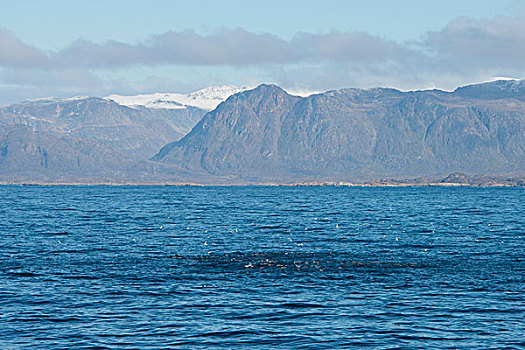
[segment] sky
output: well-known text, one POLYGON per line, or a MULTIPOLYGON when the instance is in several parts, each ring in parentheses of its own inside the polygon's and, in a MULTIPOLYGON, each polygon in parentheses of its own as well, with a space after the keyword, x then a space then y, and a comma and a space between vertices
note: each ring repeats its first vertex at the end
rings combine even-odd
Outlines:
POLYGON ((131 94, 159 92, 190 92, 207 86, 229 84, 241 86, 254 86, 261 83, 274 83, 292 91, 320 91, 348 87, 392 87, 404 90, 436 88, 450 90, 462 85, 490 80, 496 77, 525 78, 525 0, 476 1, 472 0, 436 0, 300 1, 232 1, 174 1, 94 0, 88 1, 18 0, 3 2, 0 17, 0 104, 4 105, 27 99, 56 96, 131 94))

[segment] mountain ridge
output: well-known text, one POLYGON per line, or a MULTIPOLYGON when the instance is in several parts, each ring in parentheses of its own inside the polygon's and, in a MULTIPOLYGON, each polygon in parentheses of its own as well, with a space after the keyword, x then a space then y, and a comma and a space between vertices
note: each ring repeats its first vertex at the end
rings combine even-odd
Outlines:
POLYGON ((180 167, 183 171, 214 176, 228 176, 238 179, 261 181, 327 178, 342 179, 390 176, 406 176, 443 175, 456 171, 464 171, 476 174, 495 172, 500 173, 525 171, 525 126, 522 81, 510 84, 488 83, 470 87, 483 91, 477 100, 465 95, 464 90, 449 92, 434 90, 403 92, 393 89, 349 89, 335 90, 302 98, 292 96, 276 86, 264 85, 244 92, 238 96, 250 96, 252 102, 248 106, 233 99, 227 100, 215 110, 207 114, 195 128, 181 140, 166 145, 151 161, 180 167), (280 98, 280 106, 275 106, 273 124, 271 119, 260 119, 266 114, 259 109, 261 100, 270 100, 280 98), (499 94, 509 88, 509 97, 487 95, 491 88, 499 94), (264 129, 273 142, 265 141, 255 130, 264 129))
POLYGON ((357 89, 353 88, 333 90, 304 97, 293 95, 273 84, 264 84, 229 96, 210 112, 195 107, 175 108, 150 108, 143 106, 124 106, 106 98, 90 97, 52 98, 21 102, 0 109, 0 179, 49 180, 61 179, 91 181, 110 178, 116 181, 153 182, 242 183, 275 183, 350 181, 378 181, 385 178, 395 179, 421 177, 442 178, 453 172, 464 172, 474 176, 525 173, 525 82, 521 81, 498 81, 464 86, 452 91, 433 90, 405 91, 389 88, 357 89))
POLYGON ((193 107, 182 110, 170 110, 134 109, 97 97, 50 99, 42 99, 35 101, 27 101, 0 108, 0 150, 0 177, 13 176, 27 177, 28 175, 49 178, 59 178, 65 174, 75 176, 113 174, 117 176, 124 176, 122 169, 126 168, 132 163, 146 160, 168 142, 178 139, 187 133, 206 112, 193 107))

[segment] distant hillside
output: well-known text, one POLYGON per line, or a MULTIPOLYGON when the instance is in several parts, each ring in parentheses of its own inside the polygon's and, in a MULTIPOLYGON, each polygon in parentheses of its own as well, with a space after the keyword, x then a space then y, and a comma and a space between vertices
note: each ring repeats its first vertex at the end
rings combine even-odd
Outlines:
POLYGON ((63 134, 40 131, 36 132, 26 125, 18 125, 0 133, 0 180, 11 181, 75 180, 83 180, 122 177, 122 168, 133 161, 126 154, 104 146, 92 140, 73 137, 63 134))
POLYGON ((289 95, 277 86, 265 85, 234 95, 202 119, 189 134, 180 140, 166 145, 152 160, 160 166, 164 165, 173 174, 192 174, 201 178, 214 178, 230 181, 274 181, 374 179, 388 177, 441 176, 457 171, 478 174, 520 173, 525 171, 525 98, 523 81, 496 82, 459 88, 455 92, 431 91, 402 92, 392 89, 347 89, 323 93, 303 98, 289 95))
POLYGON ((167 143, 181 138, 199 121, 206 112, 200 109, 191 107, 180 110, 165 109, 131 108, 101 98, 89 97, 87 98, 55 99, 46 99, 21 103, 2 108, 0 110, 0 178, 34 178, 61 178, 66 175, 76 177, 96 176, 108 174, 122 174, 122 169, 132 163, 148 159, 167 143))

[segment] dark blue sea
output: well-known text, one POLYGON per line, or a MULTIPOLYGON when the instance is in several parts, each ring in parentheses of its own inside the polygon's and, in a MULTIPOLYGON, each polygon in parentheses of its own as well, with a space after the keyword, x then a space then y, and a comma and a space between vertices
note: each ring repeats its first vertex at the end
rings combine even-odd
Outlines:
POLYGON ((525 343, 525 188, 403 188, 270 187, 60 186, 0 186, 0 349, 326 349, 524 349, 525 343))

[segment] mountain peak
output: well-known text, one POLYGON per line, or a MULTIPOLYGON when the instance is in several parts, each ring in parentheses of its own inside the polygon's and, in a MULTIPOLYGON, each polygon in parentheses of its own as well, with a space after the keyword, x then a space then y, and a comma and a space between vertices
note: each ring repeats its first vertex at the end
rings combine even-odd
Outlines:
POLYGON ((277 85, 273 84, 261 84, 259 85, 252 90, 266 93, 281 93, 288 94, 286 91, 277 85))
POLYGON ((293 96, 280 87, 274 84, 261 84, 250 90, 243 91, 238 97, 251 100, 255 98, 262 98, 271 96, 278 97, 290 97, 293 96))
MULTIPOLYGON (((273 108, 280 107, 281 104, 286 105, 291 101, 295 101, 301 98, 299 97, 288 94, 284 89, 274 84, 262 84, 250 90, 247 90, 232 97, 234 97, 246 102, 254 108, 261 111, 259 108, 272 110, 273 108)), ((230 102, 235 103, 235 99, 230 102)))

